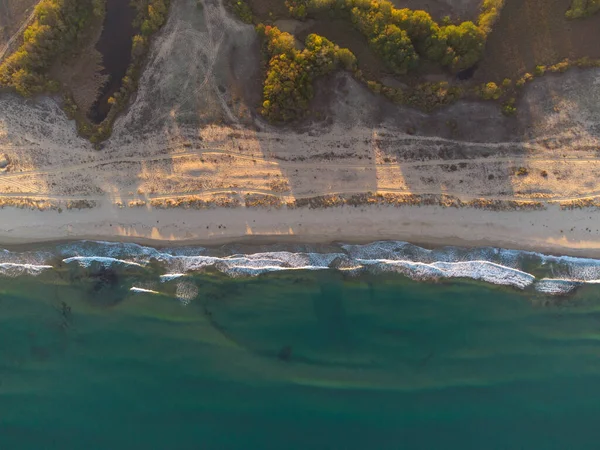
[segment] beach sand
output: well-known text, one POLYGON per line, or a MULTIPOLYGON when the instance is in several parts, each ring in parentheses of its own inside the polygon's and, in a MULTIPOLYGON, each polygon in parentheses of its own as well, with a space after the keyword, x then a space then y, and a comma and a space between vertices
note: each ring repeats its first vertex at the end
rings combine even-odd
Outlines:
POLYGON ((424 245, 489 246, 532 250, 549 253, 600 258, 600 212, 582 210, 564 211, 555 206, 539 211, 493 211, 470 208, 445 208, 434 206, 371 206, 357 207, 347 206, 323 209, 296 208, 288 209, 221 208, 202 210, 121 208, 105 205, 89 210, 43 211, 3 209, 0 224, 0 243, 6 245, 55 240, 87 239, 134 242, 155 245, 217 245, 233 242, 267 243, 276 242, 288 243, 369 242, 379 240, 401 240, 424 245))

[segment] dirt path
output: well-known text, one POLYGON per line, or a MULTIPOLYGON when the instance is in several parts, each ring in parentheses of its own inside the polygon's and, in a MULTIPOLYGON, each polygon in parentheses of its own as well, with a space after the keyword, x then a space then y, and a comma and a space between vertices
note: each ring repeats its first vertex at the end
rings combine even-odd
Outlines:
POLYGON ((3 58, 9 54, 10 54, 9 50, 12 50, 13 45, 20 37, 24 31, 30 24, 33 20, 35 11, 35 6, 27 18, 22 24, 19 28, 10 38, 4 46, 0 47, 0 62, 2 62, 3 58))

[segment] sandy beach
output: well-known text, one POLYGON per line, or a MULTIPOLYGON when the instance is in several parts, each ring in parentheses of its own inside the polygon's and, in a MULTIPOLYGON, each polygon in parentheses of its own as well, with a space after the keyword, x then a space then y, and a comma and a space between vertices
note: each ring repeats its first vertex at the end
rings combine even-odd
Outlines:
POLYGON ((24 243, 58 240, 89 239, 134 242, 158 246, 191 244, 212 246, 233 242, 266 243, 278 242, 287 243, 369 242, 379 240, 401 240, 424 245, 493 246, 507 248, 534 250, 547 253, 600 258, 600 213, 580 210, 567 212, 555 207, 540 211, 497 212, 464 208, 444 208, 432 206, 406 207, 341 207, 318 210, 300 208, 292 210, 233 209, 195 210, 162 210, 120 209, 111 206, 81 211, 63 211, 3 210, 0 228, 0 243, 7 246, 24 243))

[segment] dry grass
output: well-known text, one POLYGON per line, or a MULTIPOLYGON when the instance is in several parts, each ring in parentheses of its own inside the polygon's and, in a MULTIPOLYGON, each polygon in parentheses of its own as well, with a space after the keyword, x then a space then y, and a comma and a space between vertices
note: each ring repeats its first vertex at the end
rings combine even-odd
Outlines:
MULTIPOLYGON (((247 194, 244 199, 244 206, 250 208, 280 208, 285 207, 289 209, 301 208, 320 209, 347 206, 357 207, 371 205, 392 206, 396 207, 411 206, 438 206, 446 208, 472 208, 496 211, 540 210, 546 209, 546 204, 538 201, 499 200, 477 199, 464 201, 456 197, 445 195, 388 194, 374 193, 365 193, 350 195, 330 195, 318 196, 287 201, 283 198, 275 195, 255 194, 247 194)), ((230 196, 224 196, 208 199, 204 199, 194 196, 170 199, 152 200, 149 205, 160 209, 173 208, 196 209, 206 209, 216 207, 238 207, 242 206, 238 199, 230 196)), ((138 203, 129 206, 135 207, 144 205, 138 203)))
POLYGON ((465 201, 453 196, 443 195, 387 194, 380 194, 367 193, 348 196, 344 196, 336 195, 315 197, 306 199, 296 200, 295 207, 324 208, 342 206, 346 205, 353 206, 376 205, 383 205, 399 207, 404 206, 431 206, 452 207, 456 208, 463 207, 499 211, 532 210, 538 210, 545 209, 546 205, 542 202, 534 201, 499 200, 477 199, 465 201))
POLYGON ((565 18, 565 13, 571 5, 572 0, 506 0, 505 6, 487 42, 484 58, 475 76, 478 82, 486 82, 492 80, 500 81, 505 78, 517 79, 527 72, 533 72, 536 65, 551 65, 567 58, 574 60, 587 56, 593 58, 600 58, 600 47, 597 43, 600 36, 600 15, 578 21, 570 21, 565 18))
POLYGON ((596 209, 600 208, 600 198, 596 197, 597 198, 591 198, 571 200, 562 202, 560 202, 560 208, 563 210, 568 210, 583 209, 592 208, 596 209))
POLYGON ((55 210, 60 212, 64 209, 70 210, 75 209, 90 209, 96 207, 97 203, 91 200, 79 200, 59 201, 48 199, 34 199, 23 197, 7 197, 5 198, 0 198, 0 209, 7 207, 11 207, 21 209, 27 209, 44 211, 49 210, 55 210))
POLYGON ((154 208, 165 209, 172 208, 195 209, 206 209, 222 207, 226 207, 228 208, 241 206, 240 200, 234 192, 229 195, 221 195, 213 196, 207 199, 197 196, 179 197, 164 199, 154 199, 150 201, 150 206, 154 208))

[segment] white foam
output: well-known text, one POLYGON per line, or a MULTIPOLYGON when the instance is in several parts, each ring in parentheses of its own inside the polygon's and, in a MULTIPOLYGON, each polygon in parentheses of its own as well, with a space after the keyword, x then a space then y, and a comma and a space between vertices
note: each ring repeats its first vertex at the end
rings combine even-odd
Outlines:
MULTIPOLYGON (((97 263, 105 267, 116 265, 146 267, 154 259, 166 268, 159 281, 168 282, 183 277, 188 273, 212 268, 233 277, 251 277, 270 272, 298 270, 317 270, 334 269, 353 274, 364 271, 401 273, 415 280, 428 280, 442 278, 465 278, 523 289, 534 284, 537 291, 549 294, 560 294, 570 292, 585 283, 595 284, 600 282, 600 260, 562 256, 554 256, 531 252, 501 249, 489 247, 479 248, 446 247, 430 250, 402 241, 381 241, 363 245, 342 245, 339 252, 326 253, 281 251, 265 251, 247 254, 233 254, 226 256, 215 256, 207 249, 190 247, 160 250, 135 244, 94 241, 83 241, 60 245, 57 250, 65 263, 75 262, 84 267, 97 263), (539 280, 522 269, 528 263, 544 266, 547 277, 539 280)), ((57 251, 44 250, 18 253, 5 250, 0 251, 0 275, 17 276, 23 273, 37 274, 52 267, 47 263, 57 257, 57 251)))
POLYGON ((175 279, 186 276, 186 274, 182 273, 170 273, 168 274, 160 275, 160 281, 162 282, 166 282, 171 281, 175 279))
POLYGON ((536 291, 546 294, 553 295, 565 295, 574 291, 578 287, 583 283, 570 280, 560 279, 553 279, 545 278, 540 280, 535 283, 535 287, 536 291))
POLYGON ((99 263, 103 266, 107 268, 114 264, 130 265, 133 266, 143 267, 143 265, 139 263, 131 261, 123 260, 111 257, 93 256, 76 256, 72 257, 63 259, 64 263, 78 262, 82 267, 88 267, 95 262, 99 263))
POLYGON ((508 285, 523 289, 534 282, 535 277, 527 272, 487 261, 441 262, 427 263, 404 260, 362 260, 357 261, 365 266, 373 266, 382 271, 394 271, 405 275, 413 279, 420 280, 442 278, 468 278, 500 285, 508 285))
POLYGON ((160 294, 160 292, 154 290, 136 287, 134 286, 135 287, 131 287, 130 290, 132 292, 141 293, 160 294))
POLYGON ((53 268, 49 265, 37 265, 25 263, 25 264, 6 262, 0 264, 0 274, 5 276, 14 277, 26 274, 35 276, 40 274, 45 270, 53 268))
POLYGON ((193 300, 197 297, 199 291, 197 286, 192 283, 188 282, 178 282, 176 290, 176 297, 183 305, 187 305, 193 300))

